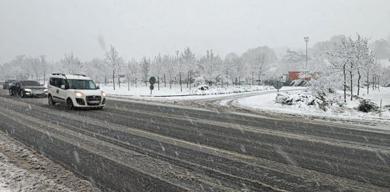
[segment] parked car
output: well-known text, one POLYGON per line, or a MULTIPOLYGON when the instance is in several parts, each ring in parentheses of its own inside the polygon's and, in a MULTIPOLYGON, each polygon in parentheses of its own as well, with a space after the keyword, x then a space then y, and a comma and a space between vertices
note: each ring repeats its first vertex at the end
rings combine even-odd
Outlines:
POLYGON ((48 88, 48 101, 49 105, 53 106, 57 103, 65 103, 68 109, 79 108, 93 108, 102 109, 105 105, 106 99, 106 95, 95 83, 92 79, 84 75, 75 74, 71 74, 54 73, 50 77, 48 88))
POLYGON ((12 84, 9 88, 9 92, 11 96, 28 97, 46 97, 47 95, 47 88, 42 85, 37 81, 25 80, 21 81, 17 81, 12 84))
POLYGON ((6 80, 3 85, 3 89, 9 89, 10 85, 12 85, 13 82, 15 82, 15 80, 6 80))

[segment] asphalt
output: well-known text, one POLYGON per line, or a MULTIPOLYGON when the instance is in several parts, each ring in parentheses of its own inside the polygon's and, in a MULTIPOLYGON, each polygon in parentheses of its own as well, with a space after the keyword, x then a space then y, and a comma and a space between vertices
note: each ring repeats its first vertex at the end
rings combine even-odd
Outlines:
POLYGON ((143 101, 128 101, 108 100, 104 110, 68 110, 63 106, 49 107, 46 99, 9 97, 5 91, 0 91, 0 129, 8 133, 15 138, 94 183, 104 191, 390 191, 390 131, 376 129, 369 127, 336 123, 323 123, 300 119, 288 119, 233 112, 227 109, 220 111, 166 104, 160 104, 143 101))

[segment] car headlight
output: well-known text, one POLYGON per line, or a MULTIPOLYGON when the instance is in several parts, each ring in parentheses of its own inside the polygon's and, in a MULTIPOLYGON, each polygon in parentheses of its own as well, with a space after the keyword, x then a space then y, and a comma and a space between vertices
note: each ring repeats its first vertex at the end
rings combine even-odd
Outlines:
POLYGON ((29 89, 24 89, 25 92, 31 92, 33 90, 29 89))
POLYGON ((83 97, 85 95, 81 92, 75 92, 75 96, 78 97, 83 97))
POLYGON ((103 97, 106 97, 106 93, 103 91, 101 92, 103 97))
POLYGON ((48 92, 48 89, 44 89, 44 92, 48 92))

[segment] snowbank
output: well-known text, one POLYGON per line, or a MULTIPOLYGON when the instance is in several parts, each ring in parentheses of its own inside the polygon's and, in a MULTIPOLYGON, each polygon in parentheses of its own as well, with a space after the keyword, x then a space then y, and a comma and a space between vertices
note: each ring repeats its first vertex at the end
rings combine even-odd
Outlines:
POLYGON ((258 91, 273 90, 274 88, 267 86, 238 86, 220 87, 212 86, 207 90, 202 90, 197 87, 187 88, 186 85, 183 85, 182 89, 178 86, 172 86, 172 88, 162 86, 161 85, 159 91, 157 86, 155 84, 155 88, 150 95, 150 89, 144 85, 137 87, 131 87, 128 90, 127 86, 121 86, 121 88, 117 87, 115 91, 112 86, 106 86, 102 85, 101 88, 103 90, 110 96, 115 97, 138 98, 149 99, 147 98, 154 99, 192 99, 214 97, 220 95, 226 95, 240 93, 253 92, 258 91))
MULTIPOLYGON (((288 114, 308 116, 315 116, 348 119, 367 119, 374 120, 372 119, 390 120, 390 108, 384 107, 383 112, 382 113, 376 112, 368 112, 370 113, 359 112, 357 108, 361 102, 358 98, 353 101, 348 101, 345 105, 342 101, 342 94, 339 92, 326 95, 325 99, 321 99, 318 95, 314 95, 308 91, 292 91, 294 92, 280 93, 273 93, 243 98, 236 101, 233 104, 240 107, 263 111, 267 111, 288 114)), ((382 105, 385 106, 390 105, 390 88, 381 88, 381 90, 372 92, 369 96, 363 94, 362 98, 369 99, 379 105, 380 100, 382 100, 382 105)))

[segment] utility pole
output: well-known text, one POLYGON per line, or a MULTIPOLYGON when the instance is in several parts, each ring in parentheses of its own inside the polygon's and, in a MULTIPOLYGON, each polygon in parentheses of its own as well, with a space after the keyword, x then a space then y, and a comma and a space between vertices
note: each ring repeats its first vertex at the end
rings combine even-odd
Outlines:
POLYGON ((306 45, 306 57, 305 72, 305 80, 307 78, 308 64, 308 46, 309 38, 307 35, 305 38, 304 36, 304 40, 306 45))

